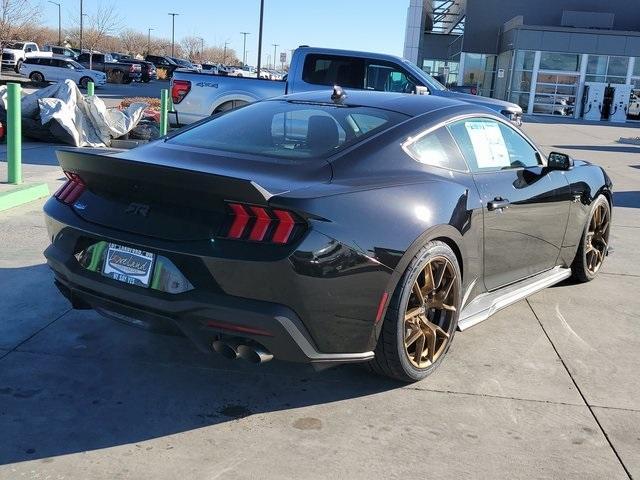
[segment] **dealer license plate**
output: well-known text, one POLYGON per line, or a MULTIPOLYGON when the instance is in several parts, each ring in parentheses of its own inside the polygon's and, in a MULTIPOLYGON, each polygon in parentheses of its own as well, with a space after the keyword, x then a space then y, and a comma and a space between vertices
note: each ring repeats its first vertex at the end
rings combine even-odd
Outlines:
POLYGON ((151 253, 136 249, 115 244, 109 243, 107 253, 103 268, 103 275, 116 280, 133 285, 145 287, 149 286, 154 264, 155 255, 151 253))

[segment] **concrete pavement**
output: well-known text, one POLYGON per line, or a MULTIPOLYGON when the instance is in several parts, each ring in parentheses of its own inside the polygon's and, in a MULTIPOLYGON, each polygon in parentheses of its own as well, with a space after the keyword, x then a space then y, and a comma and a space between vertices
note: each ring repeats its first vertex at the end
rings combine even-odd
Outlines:
POLYGON ((616 188, 612 238, 616 249, 595 281, 585 285, 561 284, 505 309, 487 321, 456 336, 448 358, 433 377, 406 387, 368 374, 358 366, 345 366, 317 372, 309 367, 273 361, 260 367, 199 353, 183 338, 155 335, 101 318, 93 312, 72 311, 56 290, 41 254, 47 242, 39 201, 0 214, 0 394, 0 478, 125 478, 338 479, 405 478, 413 474, 438 478, 568 478, 593 479, 640 478, 640 258, 636 247, 640 226, 640 147, 617 145, 615 139, 640 135, 638 128, 571 124, 526 123, 525 130, 547 150, 564 150, 607 167, 616 188))

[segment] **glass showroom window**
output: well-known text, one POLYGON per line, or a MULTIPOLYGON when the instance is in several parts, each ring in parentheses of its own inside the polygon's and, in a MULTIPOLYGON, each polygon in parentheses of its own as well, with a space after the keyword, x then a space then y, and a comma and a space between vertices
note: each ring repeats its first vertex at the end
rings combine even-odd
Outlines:
POLYGON ((588 61, 587 70, 585 80, 589 82, 599 82, 617 84, 625 84, 626 80, 629 62, 629 57, 594 55, 590 55, 588 61))
POLYGON ((536 82, 533 113, 538 114, 569 116, 574 116, 575 112, 576 98, 580 76, 579 72, 581 55, 555 52, 541 52, 540 61, 536 82))
POLYGON ((511 88, 510 101, 519 105, 526 112, 528 108, 535 56, 535 52, 521 50, 516 53, 511 88))
POLYGON ((434 77, 442 83, 445 84, 453 84, 457 83, 457 79, 459 67, 459 63, 450 61, 440 60, 432 60, 424 59, 422 70, 434 77), (444 74, 448 72, 448 75, 444 74))
POLYGON ((578 72, 580 65, 580 54, 574 54, 551 52, 542 52, 540 60, 540 70, 544 70, 568 72, 578 72))
POLYGON ((487 55, 484 67, 483 81, 482 85, 479 85, 479 89, 478 94, 483 96, 492 97, 494 96, 497 55, 487 55))

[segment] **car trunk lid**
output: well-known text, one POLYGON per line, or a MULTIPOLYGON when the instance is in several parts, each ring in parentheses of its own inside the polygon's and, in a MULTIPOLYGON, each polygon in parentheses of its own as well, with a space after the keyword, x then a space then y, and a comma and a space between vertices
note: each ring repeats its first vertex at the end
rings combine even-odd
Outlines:
POLYGON ((269 206, 270 200, 277 195, 331 180, 331 167, 325 162, 278 162, 240 158, 236 156, 217 155, 199 149, 156 143, 123 153, 108 154, 92 149, 58 151, 58 159, 64 171, 79 175, 87 189, 71 206, 78 215, 86 221, 119 230, 167 240, 183 241, 207 239, 219 236, 229 217, 229 203, 238 202, 243 204, 269 206))

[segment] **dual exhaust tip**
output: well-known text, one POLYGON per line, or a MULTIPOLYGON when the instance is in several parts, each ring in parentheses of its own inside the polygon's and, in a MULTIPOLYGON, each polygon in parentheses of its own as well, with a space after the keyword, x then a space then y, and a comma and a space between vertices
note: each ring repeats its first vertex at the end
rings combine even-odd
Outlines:
POLYGON ((231 360, 235 360, 240 358, 254 364, 260 364, 265 363, 273 359, 273 355, 261 346, 252 345, 244 343, 240 340, 235 341, 233 340, 229 341, 217 340, 212 343, 212 347, 214 351, 231 360))

